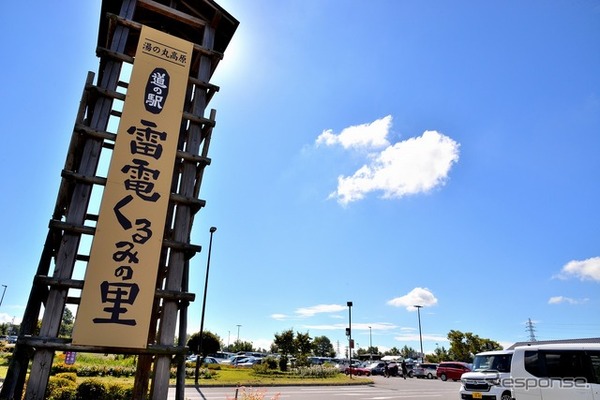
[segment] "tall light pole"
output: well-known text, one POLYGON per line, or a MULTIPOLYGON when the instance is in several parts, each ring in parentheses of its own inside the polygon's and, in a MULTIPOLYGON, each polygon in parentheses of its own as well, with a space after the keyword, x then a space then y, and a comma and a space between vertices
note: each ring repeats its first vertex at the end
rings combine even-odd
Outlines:
POLYGON ((422 333, 421 328, 420 309, 421 308, 424 306, 420 305, 414 305, 415 308, 417 308, 418 316, 419 331, 420 343, 421 361, 423 361, 424 355, 423 350, 422 333))
MULTIPOLYGON (((349 326, 347 329, 347 333, 349 344, 349 363, 350 363, 349 367, 351 367, 352 363, 352 350, 353 346, 351 330, 351 309, 353 304, 352 301, 348 301, 347 304, 349 311, 349 326)), ((349 376, 351 380, 352 378, 352 369, 349 369, 349 376)))
POLYGON ((370 342, 369 353, 370 353, 369 356, 370 356, 369 358, 372 362, 372 349, 373 351, 372 344, 372 333, 371 326, 369 326, 369 344, 370 342))
POLYGON ((235 326, 237 326, 237 341, 239 344, 240 336, 240 327, 243 326, 239 324, 235 326))
POLYGON ((2 295, 0 299, 0 305, 1 307, 4 297, 7 287, 7 285, 2 284, 1 286, 3 287, 3 291, 2 295))
POLYGON ((205 280, 203 299, 201 318, 201 323, 200 327, 199 340, 198 351, 196 355, 195 378, 195 384, 198 385, 199 374, 199 370, 202 358, 203 348, 202 350, 203 338, 203 332, 205 312, 206 300, 208 283, 210 263, 211 252, 213 235, 217 228, 212 226, 209 230, 210 234, 209 247, 208 252, 206 273, 205 280))

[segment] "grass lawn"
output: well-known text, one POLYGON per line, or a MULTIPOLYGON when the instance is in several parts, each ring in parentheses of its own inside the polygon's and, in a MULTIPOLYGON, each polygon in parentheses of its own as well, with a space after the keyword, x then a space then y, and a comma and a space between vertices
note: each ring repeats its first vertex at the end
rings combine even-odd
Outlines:
MULTIPOLYGON (((216 371, 216 377, 211 379, 203 379, 199 380, 199 386, 267 386, 278 385, 282 386, 287 385, 332 385, 334 384, 343 385, 366 384, 373 383, 372 379, 365 377, 354 377, 351 379, 347 376, 340 373, 334 377, 326 378, 318 378, 300 377, 290 374, 279 373, 266 375, 260 374, 256 374, 252 368, 238 368, 222 366, 221 369, 216 371)), ((186 379, 186 385, 194 385, 194 379, 186 379)), ((174 379, 170 383, 175 384, 174 379)))

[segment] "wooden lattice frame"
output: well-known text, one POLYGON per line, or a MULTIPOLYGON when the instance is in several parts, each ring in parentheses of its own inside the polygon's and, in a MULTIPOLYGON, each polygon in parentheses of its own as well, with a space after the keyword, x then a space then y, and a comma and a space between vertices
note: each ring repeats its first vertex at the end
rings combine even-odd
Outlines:
POLYGON ((98 79, 95 85, 93 72, 88 74, 63 171, 56 204, 21 326, 19 336, 0 395, 0 399, 21 399, 28 370, 31 366, 25 399, 44 399, 55 351, 139 354, 133 399, 145 399, 152 376, 151 399, 167 399, 170 368, 173 357, 178 363, 176 399, 183 400, 184 393, 187 316, 187 307, 196 295, 188 292, 188 276, 189 260, 202 248, 189 242, 194 215, 203 207, 205 202, 199 199, 200 188, 205 167, 210 164, 208 153, 216 112, 212 109, 208 118, 204 117, 207 106, 218 87, 208 83, 239 22, 211 0, 196 1, 192 8, 186 1, 118 0, 103 0, 97 51, 100 60, 98 79), (105 185, 107 179, 96 175, 102 152, 112 150, 116 135, 107 131, 110 119, 121 116, 112 103, 116 99, 122 100, 128 83, 119 81, 122 64, 133 62, 135 44, 142 24, 151 26, 194 43, 194 54, 189 78, 164 238, 151 328, 146 349, 134 350, 71 345, 70 339, 59 338, 58 333, 65 305, 79 303, 79 297, 73 294, 83 287, 83 281, 73 279, 76 262, 86 263, 90 257, 80 249, 82 235, 95 235, 94 224, 98 217, 88 211, 93 187, 105 185), (38 318, 43 305, 44 311, 40 333, 35 332, 38 318), (174 343, 176 324, 179 323, 179 343, 174 343))

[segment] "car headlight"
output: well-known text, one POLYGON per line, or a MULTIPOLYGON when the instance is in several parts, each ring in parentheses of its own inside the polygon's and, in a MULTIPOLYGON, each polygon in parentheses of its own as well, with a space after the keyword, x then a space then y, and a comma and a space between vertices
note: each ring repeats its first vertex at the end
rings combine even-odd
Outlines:
POLYGON ((487 382, 492 385, 499 386, 500 384, 500 378, 498 377, 493 378, 487 379, 487 382))

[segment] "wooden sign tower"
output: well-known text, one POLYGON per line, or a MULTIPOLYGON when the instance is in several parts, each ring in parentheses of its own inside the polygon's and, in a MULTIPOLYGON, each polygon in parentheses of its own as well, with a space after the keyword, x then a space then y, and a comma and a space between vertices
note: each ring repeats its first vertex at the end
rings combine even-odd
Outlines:
POLYGON ((177 364, 176 399, 184 400, 187 307, 196 296, 188 290, 189 260, 202 248, 191 243, 191 231, 194 215, 206 204, 199 197, 204 169, 211 162, 208 153, 216 112, 206 108, 218 88, 209 82, 238 25, 238 21, 212 0, 103 0, 96 53, 100 59, 98 74, 88 73, 71 139, 54 210, 22 322, 18 339, 0 395, 1 399, 44 399, 55 352, 82 352, 138 355, 133 399, 167 399, 171 364, 177 364), (66 304, 79 307, 73 338, 59 337, 59 330, 66 304), (112 279, 101 276, 95 285, 88 269, 95 262, 103 269, 109 268, 112 279), (118 341, 130 329, 142 327, 141 321, 149 325, 130 342, 118 341), (155 258, 142 258, 144 247, 151 241, 157 242, 155 258), (149 298, 147 315, 133 310, 144 296, 149 298), (111 238, 121 234, 130 239, 117 239, 101 248, 99 235, 111 238), (161 200, 165 206, 153 217, 144 214, 161 200), (112 160, 107 177, 98 172, 105 159, 112 160), (103 335, 85 334, 86 326, 105 330, 103 335), (125 164, 114 165, 119 153, 126 154, 125 164), (158 191, 158 180, 166 178, 166 190, 158 191), (114 186, 123 192, 115 197, 109 188, 114 186), (96 202, 97 193, 103 194, 99 211, 96 202), (96 261, 101 256, 115 264, 106 266, 106 261, 96 261), (161 168, 153 165, 158 159, 166 163, 161 168), (150 290, 145 289, 141 280, 150 281, 150 290), (170 109, 176 115, 160 119, 170 109), (37 324, 40 314, 43 322, 38 333, 37 324), (154 275, 141 276, 151 269, 154 275), (89 318, 82 310, 91 309, 89 318), (177 76, 185 71, 183 82, 177 76), (174 90, 178 78, 180 90, 174 90))

